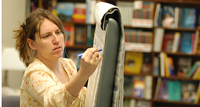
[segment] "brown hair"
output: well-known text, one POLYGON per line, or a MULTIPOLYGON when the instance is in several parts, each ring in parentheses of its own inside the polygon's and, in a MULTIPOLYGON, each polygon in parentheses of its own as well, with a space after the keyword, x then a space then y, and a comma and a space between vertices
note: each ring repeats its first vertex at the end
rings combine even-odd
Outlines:
POLYGON ((35 40, 35 34, 38 32, 40 32, 40 24, 45 20, 43 19, 48 19, 58 26, 63 34, 64 34, 64 38, 66 36, 64 28, 60 19, 47 10, 40 9, 36 9, 36 10, 32 12, 26 20, 26 21, 21 24, 19 29, 17 30, 12 31, 15 32, 14 37, 14 39, 16 39, 15 47, 19 52, 20 60, 21 60, 27 65, 31 63, 36 55, 35 51, 30 48, 27 42, 28 37, 29 38, 33 40, 35 40), (38 26, 39 24, 39 28, 38 26))

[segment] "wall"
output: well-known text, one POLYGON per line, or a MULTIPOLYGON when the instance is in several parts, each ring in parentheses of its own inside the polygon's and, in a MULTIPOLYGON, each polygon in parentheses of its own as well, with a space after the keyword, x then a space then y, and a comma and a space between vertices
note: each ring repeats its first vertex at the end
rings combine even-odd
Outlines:
MULTIPOLYGON (((13 30, 18 29, 19 27, 19 23, 21 23, 25 20, 26 16, 26 0, 2 0, 2 52, 5 47, 14 47, 15 43, 15 40, 13 38, 13 30)), ((18 72, 10 71, 8 74, 8 78, 9 86, 13 88, 19 88, 19 86, 20 86, 23 73, 24 72, 18 72)), ((2 71, 2 82, 4 82, 4 71, 2 71)), ((2 62, 3 64, 3 61, 2 62)))

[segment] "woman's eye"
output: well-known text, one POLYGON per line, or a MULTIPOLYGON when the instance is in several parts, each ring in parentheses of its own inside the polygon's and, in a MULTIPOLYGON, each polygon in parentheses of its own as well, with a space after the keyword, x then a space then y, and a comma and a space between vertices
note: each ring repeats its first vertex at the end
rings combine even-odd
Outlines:
POLYGON ((49 35, 45 35, 45 36, 42 37, 45 38, 49 37, 49 35))
POLYGON ((63 33, 61 31, 57 31, 56 34, 58 34, 63 33))

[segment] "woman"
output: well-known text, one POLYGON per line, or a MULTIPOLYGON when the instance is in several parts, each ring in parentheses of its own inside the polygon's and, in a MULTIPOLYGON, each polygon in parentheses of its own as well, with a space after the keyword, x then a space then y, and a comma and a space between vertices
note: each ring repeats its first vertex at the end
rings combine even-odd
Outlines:
POLYGON ((14 31, 15 33, 14 37, 16 40, 16 48, 19 52, 21 60, 28 65, 27 69, 25 71, 22 82, 20 90, 21 90, 20 99, 20 106, 22 107, 27 106, 38 107, 42 106, 53 107, 57 106, 62 107, 84 107, 84 102, 86 95, 86 89, 84 85, 90 76, 95 70, 97 66, 101 59, 101 57, 98 52, 98 49, 92 48, 87 49, 81 58, 81 66, 79 71, 77 72, 76 66, 72 60, 65 58, 61 58, 64 48, 64 43, 65 31, 61 22, 57 17, 47 10, 38 9, 33 12, 30 15, 22 25, 21 23, 20 29, 14 31))

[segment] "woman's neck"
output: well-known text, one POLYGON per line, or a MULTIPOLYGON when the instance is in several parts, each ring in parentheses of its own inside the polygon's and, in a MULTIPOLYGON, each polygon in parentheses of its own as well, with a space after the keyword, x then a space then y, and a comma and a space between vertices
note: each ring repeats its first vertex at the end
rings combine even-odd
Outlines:
POLYGON ((61 65, 60 60, 59 62, 59 58, 57 59, 53 59, 49 60, 44 58, 38 58, 39 60, 43 62, 46 66, 54 72, 56 72, 60 71, 61 65))

